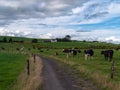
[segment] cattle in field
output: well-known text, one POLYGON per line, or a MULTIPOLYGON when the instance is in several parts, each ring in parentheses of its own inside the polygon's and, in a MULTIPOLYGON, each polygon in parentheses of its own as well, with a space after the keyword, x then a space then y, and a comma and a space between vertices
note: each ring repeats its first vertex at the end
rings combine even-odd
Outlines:
POLYGON ((73 56, 77 55, 78 51, 80 54, 81 50, 71 49, 63 49, 62 53, 63 52, 69 54, 70 52, 73 56))
POLYGON ((19 49, 21 48, 16 48, 17 51, 21 50, 19 49))
POLYGON ((94 55, 94 51, 91 49, 86 49, 85 51, 84 49, 85 59, 85 60, 89 59, 87 58, 93 56, 94 55))
POLYGON ((58 52, 55 52, 55 55, 59 55, 58 52))
POLYGON ((5 50, 5 48, 3 47, 0 48, 3 50, 5 50))
POLYGON ((112 50, 105 50, 100 52, 102 53, 100 54, 103 54, 105 58, 105 60, 107 60, 111 61, 112 60, 114 51, 112 50))
POLYGON ((62 53, 63 52, 66 53, 70 53, 71 51, 71 49, 63 49, 62 53))
POLYGON ((120 48, 116 48, 117 51, 120 51, 120 48))
POLYGON ((73 56, 77 55, 77 50, 74 49, 72 50, 71 51, 73 55, 73 56))

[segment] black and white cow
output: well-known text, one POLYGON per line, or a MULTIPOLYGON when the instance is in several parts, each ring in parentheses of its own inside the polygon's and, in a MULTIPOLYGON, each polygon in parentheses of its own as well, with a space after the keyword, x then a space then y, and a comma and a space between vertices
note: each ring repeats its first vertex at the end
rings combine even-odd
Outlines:
POLYGON ((89 56, 90 56, 90 57, 94 55, 94 51, 91 49, 86 49, 85 51, 84 49, 85 59, 86 60, 87 60, 89 56))
POLYGON ((77 55, 77 50, 74 49, 72 50, 71 51, 73 55, 73 56, 77 55))
POLYGON ((72 53, 73 56, 77 55, 78 51, 80 54, 81 50, 71 49, 63 49, 63 52, 66 53, 72 53))
POLYGON ((63 49, 62 53, 63 52, 66 53, 70 53, 71 51, 71 49, 63 49))
POLYGON ((107 60, 111 61, 112 60, 114 51, 112 50, 105 50, 100 52, 102 53, 100 54, 103 54, 105 58, 105 60, 107 60))

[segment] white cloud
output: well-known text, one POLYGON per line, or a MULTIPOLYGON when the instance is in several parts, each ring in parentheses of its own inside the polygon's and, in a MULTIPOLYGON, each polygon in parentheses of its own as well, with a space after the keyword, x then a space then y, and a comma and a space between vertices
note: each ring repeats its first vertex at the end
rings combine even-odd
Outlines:
POLYGON ((120 13, 120 3, 111 3, 108 7, 108 12, 113 15, 119 15, 120 13))
POLYGON ((76 7, 78 8, 73 8, 72 10, 73 14, 77 14, 83 12, 85 8, 86 7, 76 7))
POLYGON ((119 42, 120 40, 120 36, 119 38, 114 36, 112 36, 105 38, 106 41, 110 41, 117 42, 115 41, 119 42))

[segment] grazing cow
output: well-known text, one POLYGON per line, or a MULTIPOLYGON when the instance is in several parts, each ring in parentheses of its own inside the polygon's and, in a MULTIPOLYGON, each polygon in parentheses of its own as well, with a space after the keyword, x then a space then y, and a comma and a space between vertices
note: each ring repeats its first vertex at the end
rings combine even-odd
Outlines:
POLYGON ((55 55, 58 55, 58 52, 55 52, 55 55))
POLYGON ((70 53, 72 51, 69 49, 63 49, 63 52, 66 53, 70 53))
POLYGON ((32 48, 28 48, 29 52, 31 49, 32 48))
POLYGON ((117 51, 120 51, 120 48, 116 48, 117 51))
POLYGON ((23 51, 24 47, 22 47, 21 46, 20 51, 23 51))
POLYGON ((19 49, 21 48, 16 48, 17 51, 21 50, 19 49))
POLYGON ((77 50, 74 49, 72 50, 71 51, 73 55, 73 56, 77 55, 77 50))
POLYGON ((100 52, 102 53, 100 54, 103 54, 105 58, 105 60, 107 60, 111 61, 112 60, 114 51, 112 50, 105 50, 100 52))
POLYGON ((85 58, 85 60, 87 60, 89 56, 93 56, 94 55, 94 51, 91 49, 86 49, 88 50, 84 50, 85 58))
POLYGON ((76 54, 77 56, 77 53, 78 51, 74 49, 63 49, 63 52, 66 53, 72 53, 74 57, 76 54))
POLYGON ((5 48, 3 47, 0 48, 3 50, 5 50, 5 48))

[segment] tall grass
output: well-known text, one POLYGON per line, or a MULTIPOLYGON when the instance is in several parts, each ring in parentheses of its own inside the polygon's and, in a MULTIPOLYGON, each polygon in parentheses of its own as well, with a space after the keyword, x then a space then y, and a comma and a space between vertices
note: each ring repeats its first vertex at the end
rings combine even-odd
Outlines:
POLYGON ((43 67, 40 57, 37 56, 36 58, 36 62, 34 63, 33 57, 29 58, 30 64, 30 75, 28 76, 26 72, 26 70, 25 70, 22 72, 17 80, 16 84, 13 86, 13 90, 42 90, 43 79, 42 72, 43 67))

